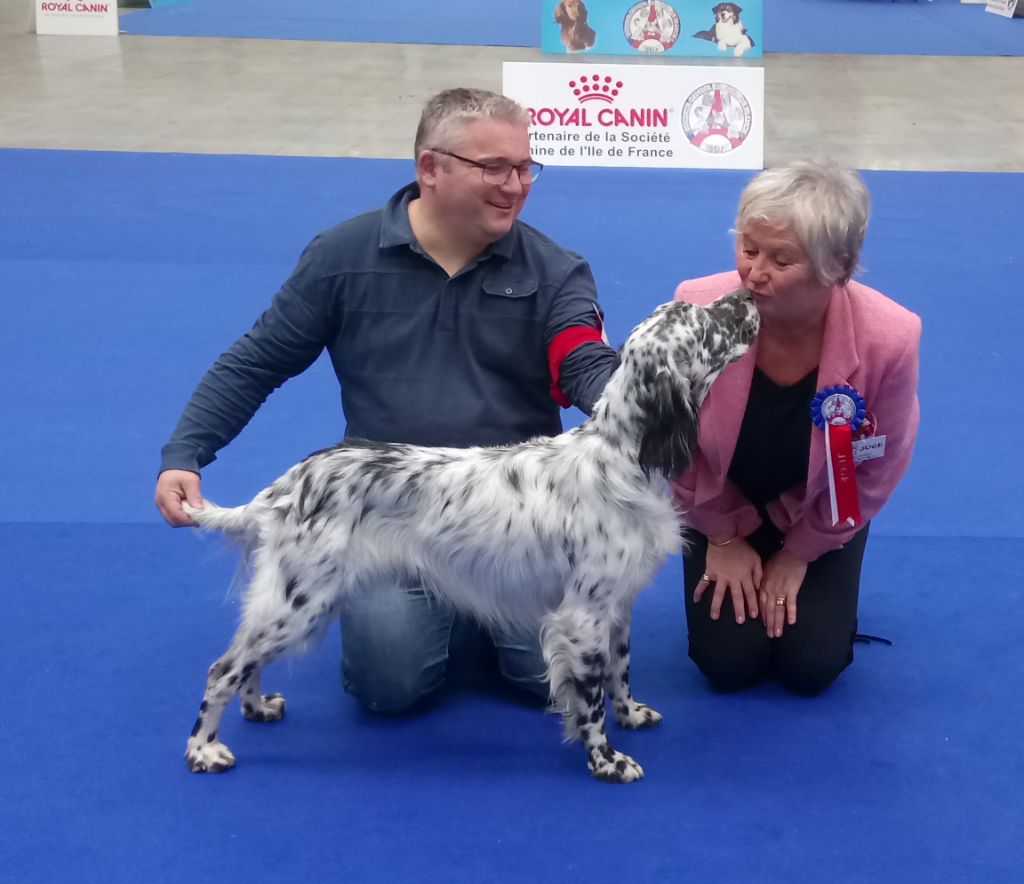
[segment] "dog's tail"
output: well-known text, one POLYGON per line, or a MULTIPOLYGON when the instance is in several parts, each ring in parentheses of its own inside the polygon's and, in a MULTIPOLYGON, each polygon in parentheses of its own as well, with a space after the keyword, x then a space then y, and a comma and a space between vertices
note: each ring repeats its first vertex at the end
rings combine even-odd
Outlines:
POLYGON ((183 509, 197 524, 204 528, 216 529, 233 538, 243 540, 249 538, 255 526, 248 505, 231 508, 223 508, 204 499, 203 508, 196 508, 183 501, 183 509))

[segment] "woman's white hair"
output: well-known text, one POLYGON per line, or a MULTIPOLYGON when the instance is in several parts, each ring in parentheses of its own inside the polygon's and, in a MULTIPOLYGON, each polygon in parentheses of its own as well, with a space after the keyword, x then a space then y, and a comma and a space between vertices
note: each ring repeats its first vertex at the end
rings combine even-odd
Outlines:
POLYGON ((859 268, 859 258, 867 229, 871 206, 870 196, 857 171, 842 168, 830 160, 801 160, 763 171, 746 187, 741 196, 735 231, 738 238, 751 221, 761 221, 773 225, 791 225, 807 252, 819 280, 826 285, 845 285, 859 268))
POLYGON ((433 147, 447 147, 459 128, 480 119, 494 119, 528 126, 530 122, 529 112, 521 105, 508 97, 487 90, 464 88, 454 88, 439 93, 428 100, 423 110, 414 141, 414 157, 418 158, 421 151, 433 147))

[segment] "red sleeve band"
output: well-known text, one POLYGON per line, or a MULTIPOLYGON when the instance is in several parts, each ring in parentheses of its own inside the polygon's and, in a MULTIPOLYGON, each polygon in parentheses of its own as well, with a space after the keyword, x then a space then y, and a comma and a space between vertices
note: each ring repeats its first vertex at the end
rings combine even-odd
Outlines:
POLYGON ((548 350, 548 361, 552 383, 550 389, 550 394, 556 403, 563 408, 568 408, 573 404, 560 388, 560 381, 563 361, 577 348, 587 343, 600 343, 604 341, 601 329, 584 326, 573 326, 559 333, 552 342, 548 350))

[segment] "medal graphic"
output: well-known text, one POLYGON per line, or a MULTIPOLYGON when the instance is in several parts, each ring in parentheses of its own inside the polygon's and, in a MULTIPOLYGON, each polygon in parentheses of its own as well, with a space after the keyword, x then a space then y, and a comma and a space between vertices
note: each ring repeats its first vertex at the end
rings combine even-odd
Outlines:
POLYGON ((737 88, 729 84, 720 82, 706 84, 691 93, 685 102, 681 114, 681 122, 685 135, 693 146, 707 153, 722 154, 734 150, 745 141, 751 129, 752 113, 749 101, 737 88))
POLYGON ((646 53, 660 53, 672 48, 678 39, 681 29, 680 17, 674 8, 662 0, 647 0, 632 6, 626 14, 624 21, 624 30, 627 41, 638 51, 646 53))

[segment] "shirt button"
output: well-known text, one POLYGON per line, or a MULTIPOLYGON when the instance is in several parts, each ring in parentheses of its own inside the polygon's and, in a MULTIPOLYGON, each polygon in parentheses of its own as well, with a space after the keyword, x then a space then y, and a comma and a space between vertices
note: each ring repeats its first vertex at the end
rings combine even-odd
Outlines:
POLYGON ((506 288, 505 292, 507 295, 511 295, 513 292, 514 291, 510 288, 506 288))

